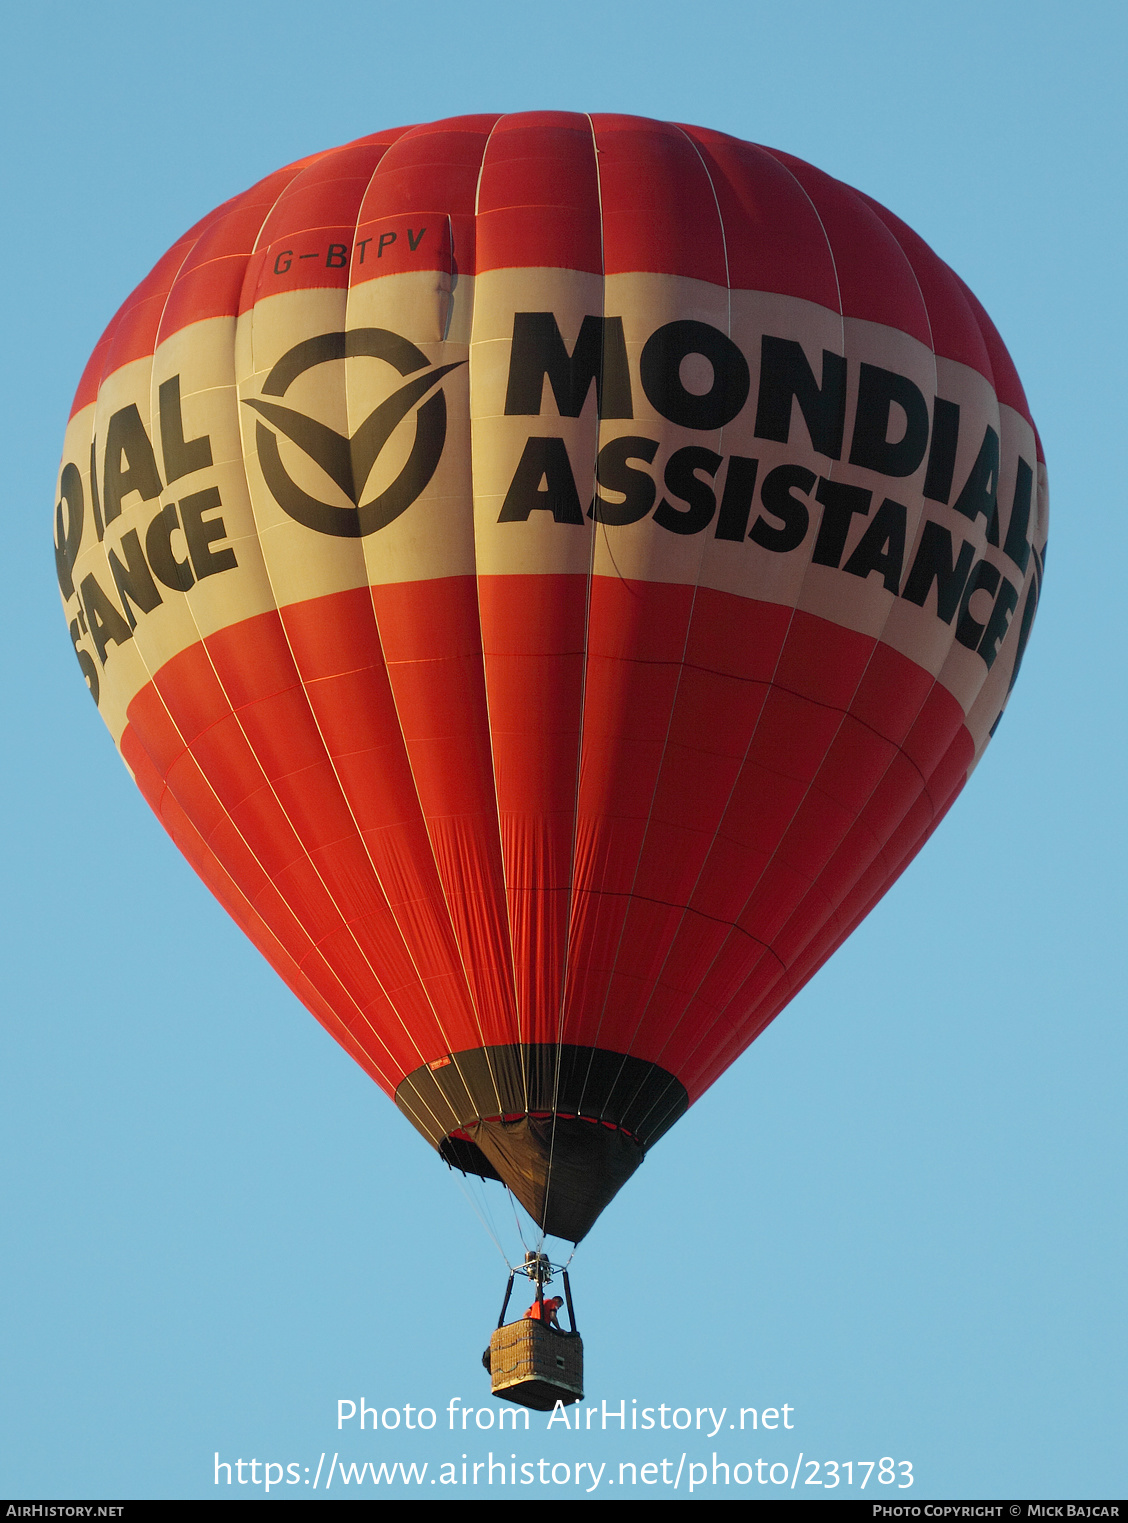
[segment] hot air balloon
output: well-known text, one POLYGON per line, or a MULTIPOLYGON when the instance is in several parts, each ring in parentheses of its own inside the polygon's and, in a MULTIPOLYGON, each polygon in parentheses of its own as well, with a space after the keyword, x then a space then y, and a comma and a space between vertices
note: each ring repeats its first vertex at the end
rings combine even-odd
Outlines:
POLYGON ((578 1242, 655 1143, 791 1000, 907 867, 958 795, 997 724, 1021 663, 1041 589, 1047 528, 1047 481, 1038 437, 1011 359, 976 298, 909 228, 873 200, 787 154, 699 128, 613 115, 546 112, 466 117, 378 133, 285 167, 200 220, 160 261, 111 321, 82 376, 65 439, 55 513, 56 565, 70 636, 91 693, 138 787, 194 869, 303 1003, 451 1166, 506 1183, 545 1232, 578 1242))

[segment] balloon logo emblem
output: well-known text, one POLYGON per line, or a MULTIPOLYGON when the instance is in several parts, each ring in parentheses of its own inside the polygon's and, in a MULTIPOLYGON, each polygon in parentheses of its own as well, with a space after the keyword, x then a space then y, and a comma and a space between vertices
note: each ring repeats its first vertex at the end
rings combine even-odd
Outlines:
POLYGON ((428 486, 440 459, 446 436, 446 403, 441 391, 425 400, 417 409, 415 438, 406 463, 391 485, 365 503, 359 501, 382 450, 406 415, 461 361, 427 370, 428 359, 413 343, 386 329, 366 328, 322 334, 293 346, 272 368, 262 386, 263 397, 244 401, 323 470, 353 503, 355 511, 325 502, 297 486, 283 464, 276 433, 259 421, 256 440, 265 481, 276 501, 291 518, 317 532, 340 537, 362 537, 383 528, 400 516, 428 486), (284 397, 292 383, 314 366, 355 357, 382 359, 408 380, 375 408, 349 438, 292 407, 265 398, 284 397))

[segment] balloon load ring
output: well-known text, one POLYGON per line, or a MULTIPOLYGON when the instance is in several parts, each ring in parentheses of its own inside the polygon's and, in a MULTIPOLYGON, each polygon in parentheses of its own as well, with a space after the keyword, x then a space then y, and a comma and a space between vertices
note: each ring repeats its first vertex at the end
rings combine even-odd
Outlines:
POLYGON ((482 1361, 491 1378, 492 1395, 538 1410, 552 1410, 558 1403, 567 1406, 583 1399, 583 1343, 577 1328, 567 1267, 552 1265, 544 1254, 530 1250, 519 1268, 511 1270, 497 1325, 482 1361), (524 1274, 535 1286, 535 1300, 521 1319, 507 1323, 505 1319, 516 1274, 524 1274), (544 1290, 557 1273, 562 1277, 569 1322, 568 1329, 560 1328, 556 1314, 562 1298, 545 1299, 544 1290))

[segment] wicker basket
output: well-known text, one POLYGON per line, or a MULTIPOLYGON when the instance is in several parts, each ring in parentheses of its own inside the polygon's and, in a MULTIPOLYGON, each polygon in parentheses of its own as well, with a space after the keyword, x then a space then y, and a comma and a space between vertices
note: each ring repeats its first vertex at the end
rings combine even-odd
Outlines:
POLYGON ((550 1410, 559 1402, 568 1405, 583 1399, 583 1344, 579 1335, 554 1329, 532 1319, 523 1319, 497 1328, 491 1336, 489 1352, 492 1394, 536 1410, 550 1410))

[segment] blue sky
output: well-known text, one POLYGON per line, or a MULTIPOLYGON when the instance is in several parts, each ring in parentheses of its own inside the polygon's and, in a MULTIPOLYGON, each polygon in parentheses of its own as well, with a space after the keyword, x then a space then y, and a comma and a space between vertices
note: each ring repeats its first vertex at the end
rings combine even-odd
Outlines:
MULTIPOLYGON (((43 3, 6 21, 3 417, 10 555, 1 608, 5 670, 0 1157, 0 1495, 29 1498, 262 1496, 262 1486, 214 1484, 214 1457, 296 1464, 303 1481, 270 1494, 301 1496, 319 1457, 429 1464, 422 1488, 401 1482, 381 1492, 459 1501, 468 1487, 430 1483, 446 1461, 549 1458, 570 1477, 491 1494, 616 1499, 620 1462, 771 1462, 790 1479, 701 1487, 699 1497, 826 1496, 827 1461, 855 1467, 830 1496, 860 1495, 861 1461, 911 1461, 915 1485, 896 1499, 1124 1494, 1124 1233, 1124 483, 1125 11, 1112 5, 655 3, 306 6, 202 1, 177 8, 43 3), (986 305, 1014 356, 1047 450, 1052 515, 1046 591, 1020 682, 995 742, 941 832, 851 942, 661 1144, 578 1252, 573 1278, 597 1420, 581 1437, 534 1416, 528 1434, 448 1431, 448 1403, 489 1408, 479 1355, 499 1307, 506 1271, 477 1204, 512 1258, 521 1248, 502 1196, 462 1190, 380 1093, 302 1010, 183 864, 135 792, 85 692, 59 612, 50 545, 52 494, 67 407, 86 357, 114 309, 174 239, 205 211, 287 160, 382 127, 484 109, 620 110, 699 123, 794 152, 888 204, 954 266, 986 305), (728 1409, 719 1433, 601 1430, 602 1408, 728 1409), (431 1433, 337 1430, 338 1400, 436 1409, 431 1433), (787 1405, 792 1431, 730 1431, 734 1410, 787 1405), (576 1484, 576 1461, 608 1466, 594 1492, 576 1484)), ((627 1494, 682 1499, 689 1471, 663 1481, 627 1494)))

